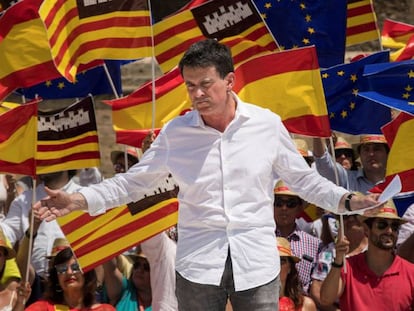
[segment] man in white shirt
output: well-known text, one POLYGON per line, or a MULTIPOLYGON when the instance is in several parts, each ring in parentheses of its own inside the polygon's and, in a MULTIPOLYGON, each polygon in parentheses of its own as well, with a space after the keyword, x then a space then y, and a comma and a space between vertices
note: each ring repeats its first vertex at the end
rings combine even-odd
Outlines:
POLYGON ((208 39, 193 44, 184 55, 179 66, 194 109, 186 114, 174 119, 164 126, 157 138, 138 163, 127 172, 81 190, 75 194, 69 195, 61 191, 48 191, 49 196, 36 204, 35 208, 47 207, 51 209, 46 219, 50 220, 75 210, 86 209, 93 215, 104 213, 107 209, 136 200, 171 172, 179 186, 178 198, 179 202, 178 237, 176 264, 177 280, 176 288, 179 310, 224 310, 228 297, 234 310, 278 310, 280 260, 275 243, 275 223, 273 217, 273 190, 277 179, 282 178, 295 192, 308 201, 335 211, 345 211, 345 201, 348 196, 348 208, 359 209, 371 206, 377 202, 377 195, 363 196, 350 196, 348 191, 333 184, 309 167, 297 150, 279 116, 266 109, 242 102, 232 90, 235 83, 233 61, 229 48, 213 39, 208 39))

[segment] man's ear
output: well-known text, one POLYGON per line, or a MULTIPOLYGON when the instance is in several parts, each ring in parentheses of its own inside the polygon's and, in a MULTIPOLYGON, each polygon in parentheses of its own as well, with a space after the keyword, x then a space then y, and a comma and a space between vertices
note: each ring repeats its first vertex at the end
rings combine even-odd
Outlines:
POLYGON ((234 72, 229 72, 231 73, 228 73, 225 79, 226 79, 227 83, 227 91, 231 91, 233 88, 235 84, 235 76, 234 72))

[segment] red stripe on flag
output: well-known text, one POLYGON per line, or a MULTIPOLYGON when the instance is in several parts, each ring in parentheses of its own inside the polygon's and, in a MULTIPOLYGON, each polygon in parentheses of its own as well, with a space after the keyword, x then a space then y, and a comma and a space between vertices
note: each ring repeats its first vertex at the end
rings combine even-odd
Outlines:
MULTIPOLYGON (((145 138, 148 134, 150 130, 149 129, 145 129, 143 130, 117 130, 116 133, 116 143, 121 144, 132 146, 139 148, 142 146, 142 143, 145 138)), ((161 129, 157 128, 153 130, 155 134, 158 135, 158 134, 160 130, 161 129)))
MULTIPOLYGON (((178 202, 173 202, 175 203, 170 203, 154 212, 147 215, 134 220, 127 224, 122 227, 116 229, 117 236, 122 236, 140 229, 164 217, 177 211, 178 207, 178 202)), ((77 257, 80 257, 86 255, 93 250, 100 248, 111 242, 115 240, 114 236, 114 232, 108 232, 107 234, 100 236, 98 240, 95 241, 77 249, 76 252, 77 257)), ((130 247, 128 245, 127 249, 130 247)))
POLYGON ((366 4, 361 6, 353 8, 350 9, 349 7, 347 10, 347 17, 349 18, 373 12, 372 7, 370 4, 366 4))
POLYGON ((369 22, 371 23, 363 24, 351 27, 348 27, 346 31, 346 35, 349 36, 361 33, 363 33, 375 30, 377 29, 375 22, 369 22))
POLYGON ((43 160, 37 159, 37 166, 44 167, 63 163, 68 162, 80 160, 93 160, 100 159, 100 152, 98 151, 92 151, 88 152, 81 152, 66 156, 54 159, 47 159, 43 160))
POLYGON ((192 29, 199 29, 198 25, 194 19, 192 19, 177 25, 174 25, 174 27, 169 28, 160 33, 155 36, 154 37, 155 46, 173 37, 178 34, 186 32, 192 29))
POLYGON ((28 175, 28 172, 32 172, 36 165, 36 162, 34 158, 31 158, 19 163, 14 163, 0 160, 0 167, 4 167, 8 169, 7 170, 6 172, 10 172, 16 174, 28 175))
POLYGON ((194 43, 204 39, 206 38, 204 36, 200 36, 198 37, 193 38, 183 41, 181 41, 181 43, 173 48, 171 48, 164 52, 156 55, 156 57, 159 63, 161 64, 167 61, 172 58, 176 57, 184 53, 188 48, 188 47, 194 43))
POLYGON ((292 133, 296 133, 307 136, 311 136, 328 137, 330 132, 329 119, 327 115, 325 116, 305 115, 299 117, 282 120, 284 124, 288 131, 292 133), (319 133, 316 133, 316 129, 321 129, 319 133))
POLYGON ((82 144, 93 143, 98 143, 98 137, 95 133, 95 135, 85 137, 81 139, 77 139, 77 140, 66 143, 61 143, 54 145, 42 145, 42 141, 38 141, 37 151, 41 152, 65 150, 82 144))
MULTIPOLYGON (((71 10, 66 12, 62 19, 60 19, 55 31, 51 37, 50 36, 49 42, 51 47, 55 46, 56 43, 60 35, 64 29, 65 29, 66 25, 70 23, 72 19, 75 19, 78 15, 78 11, 76 7, 71 9, 71 10)), ((69 41, 65 40, 64 46, 67 47, 72 43, 73 39, 69 41)), ((47 29, 50 28, 51 24, 45 23, 47 29)), ((50 13, 47 18, 47 20, 49 19, 50 15, 50 13)), ((72 35, 74 33, 71 33, 68 37, 72 35)))

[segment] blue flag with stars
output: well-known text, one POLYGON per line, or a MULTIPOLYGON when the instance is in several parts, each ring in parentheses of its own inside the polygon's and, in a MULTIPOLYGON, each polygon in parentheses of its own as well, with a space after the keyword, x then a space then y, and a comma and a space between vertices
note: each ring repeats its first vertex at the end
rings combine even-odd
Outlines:
POLYGON ((370 91, 362 92, 358 95, 365 98, 389 107, 414 115, 414 60, 408 60, 406 61, 396 62, 381 64, 374 64, 365 66, 364 75, 368 82, 370 87, 370 91))
MULTIPOLYGON (((114 94, 103 66, 98 66, 88 70, 77 74, 75 82, 73 84, 63 77, 52 80, 49 80, 29 88, 24 88, 16 90, 15 92, 25 96, 27 98, 33 99, 37 96, 44 99, 82 98, 90 95, 114 94)), ((121 67, 121 61, 117 60, 106 60, 105 62, 109 73, 119 96, 122 92, 121 75, 120 65, 121 67)))
POLYGON ((275 39, 282 49, 289 49, 314 45, 316 46, 319 64, 321 68, 327 68, 344 62, 346 35, 347 9, 347 0, 326 0, 322 1, 308 0, 253 0, 275 39))
POLYGON ((381 51, 365 57, 357 61, 347 64, 338 65, 321 71, 322 80, 327 106, 331 129, 337 131, 354 135, 369 134, 382 134, 381 127, 391 120, 391 114, 389 108, 358 96, 361 91, 370 91, 367 79, 363 75, 364 67, 369 64, 389 62, 389 51, 381 51))

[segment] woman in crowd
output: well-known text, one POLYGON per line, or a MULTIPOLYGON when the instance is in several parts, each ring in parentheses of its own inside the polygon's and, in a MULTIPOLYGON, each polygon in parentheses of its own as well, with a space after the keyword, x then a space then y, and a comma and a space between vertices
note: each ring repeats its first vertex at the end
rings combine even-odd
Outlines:
POLYGON ((277 245, 279 252, 281 263, 281 269, 280 276, 281 286, 279 300, 279 311, 316 311, 316 305, 312 299, 304 294, 299 278, 298 272, 295 266, 295 264, 301 260, 292 254, 289 242, 287 239, 281 237, 277 237, 277 245))
POLYGON ((54 259, 52 266, 49 271, 47 286, 43 299, 36 302, 29 306, 26 310, 33 311, 63 310, 70 311, 88 311, 92 310, 97 311, 115 311, 114 307, 108 304, 102 304, 96 303, 95 297, 95 293, 97 282, 95 270, 91 270, 82 274, 80 267, 75 258, 71 248, 66 248, 58 253, 54 259))

